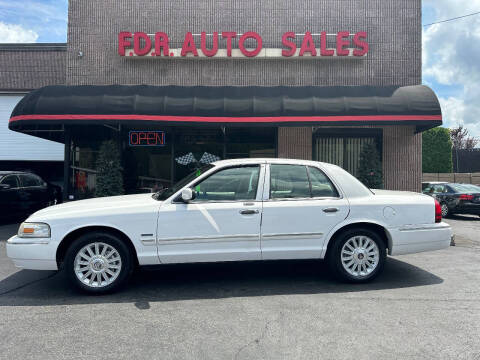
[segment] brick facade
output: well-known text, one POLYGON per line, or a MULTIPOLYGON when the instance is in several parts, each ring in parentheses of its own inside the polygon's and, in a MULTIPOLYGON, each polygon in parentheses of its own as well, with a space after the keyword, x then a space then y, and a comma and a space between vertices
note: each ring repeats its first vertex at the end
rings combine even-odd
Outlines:
MULTIPOLYGON (((70 85, 89 84, 121 84, 241 86, 249 85, 270 86, 280 85, 295 86, 320 85, 415 85, 421 83, 421 0, 310 0, 300 1, 276 0, 234 0, 216 1, 210 0, 146 1, 110 0, 98 1, 70 0, 66 83, 70 85), (120 31, 167 32, 171 40, 171 47, 180 47, 185 33, 190 31, 194 33, 220 31, 255 31, 262 35, 265 47, 281 47, 281 36, 285 32, 303 33, 308 30, 314 32, 326 31, 330 33, 346 30, 352 32, 367 31, 370 49, 366 59, 293 60, 211 59, 205 60, 183 59, 171 60, 122 58, 117 53, 117 36, 120 31), (80 50, 84 56, 77 56, 80 50)), ((421 178, 421 135, 415 135, 413 127, 383 126, 383 155, 385 186, 391 189, 420 191, 421 178)), ((278 128, 278 156, 283 157, 312 158, 312 128, 278 128)))
POLYGON ((67 73, 67 84, 117 84, 186 85, 225 85, 240 86, 249 85, 272 86, 279 85, 294 86, 317 85, 415 85, 421 83, 421 0, 268 0, 264 1, 252 0, 177 0, 173 1, 155 0, 141 1, 119 0, 70 0, 69 13, 67 73), (308 30, 314 32, 326 31, 330 33, 346 30, 352 32, 367 31, 370 51, 366 59, 296 60, 227 60, 223 59, 195 60, 185 59, 171 60, 122 58, 117 53, 117 36, 120 31, 166 32, 171 39, 171 47, 180 47, 186 32, 235 31, 239 33, 255 31, 262 35, 264 47, 281 47, 282 33, 289 31, 303 33, 308 30), (77 56, 79 51, 83 51, 84 57, 77 56))

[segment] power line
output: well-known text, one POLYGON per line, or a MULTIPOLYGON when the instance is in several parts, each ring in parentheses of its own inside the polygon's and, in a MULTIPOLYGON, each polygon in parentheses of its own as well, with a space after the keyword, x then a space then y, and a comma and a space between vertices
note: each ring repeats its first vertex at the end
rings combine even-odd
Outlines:
POLYGON ((479 12, 477 12, 461 16, 444 20, 428 24, 422 25, 425 27, 426 27, 437 24, 448 22, 464 18, 480 14, 480 10, 479 12))

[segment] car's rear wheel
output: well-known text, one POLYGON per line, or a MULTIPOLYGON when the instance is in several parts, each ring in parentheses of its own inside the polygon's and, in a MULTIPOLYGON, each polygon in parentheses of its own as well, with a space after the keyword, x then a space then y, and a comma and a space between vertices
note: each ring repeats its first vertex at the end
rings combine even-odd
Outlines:
POLYGON ((443 203, 442 202, 441 207, 442 217, 445 218, 449 215, 450 215, 450 212, 448 207, 447 204, 443 203))
POLYGON ((78 287, 85 291, 98 294, 115 291, 126 283, 132 272, 134 263, 130 252, 127 245, 121 240, 112 234, 99 232, 95 232, 82 235, 72 243, 66 253, 65 268, 71 281, 78 287))
POLYGON ((376 277, 382 270, 386 259, 386 247, 382 238, 375 232, 368 229, 358 228, 354 228, 346 231, 337 236, 328 253, 328 259, 329 266, 335 276, 341 280, 351 282, 361 283, 370 281, 376 277))

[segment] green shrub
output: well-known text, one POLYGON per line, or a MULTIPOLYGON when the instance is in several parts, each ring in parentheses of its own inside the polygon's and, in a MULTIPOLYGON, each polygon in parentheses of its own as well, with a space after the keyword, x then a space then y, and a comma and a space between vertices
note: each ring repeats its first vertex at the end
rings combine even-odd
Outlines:
POLYGON ((453 171, 452 156, 452 143, 449 130, 441 127, 437 127, 424 132, 422 135, 422 169, 424 173, 450 173, 453 171))
POLYGON ((123 180, 121 162, 120 154, 118 146, 113 140, 109 140, 103 142, 100 148, 99 155, 96 164, 96 168, 97 172, 96 177, 96 181, 95 196, 98 197, 111 196, 124 194, 123 180))
POLYGON ((365 185, 369 188, 374 189, 381 189, 383 185, 382 165, 380 155, 378 151, 375 143, 368 143, 364 145, 360 154, 358 173, 358 179, 365 185))

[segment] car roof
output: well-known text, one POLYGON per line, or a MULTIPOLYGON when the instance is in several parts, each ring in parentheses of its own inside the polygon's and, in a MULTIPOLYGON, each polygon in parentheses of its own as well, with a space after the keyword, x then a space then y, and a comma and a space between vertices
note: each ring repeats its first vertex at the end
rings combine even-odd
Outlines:
POLYGON ((259 164, 264 163, 281 164, 304 165, 312 165, 325 164, 319 162, 308 160, 291 159, 279 158, 241 158, 237 159, 220 160, 212 163, 216 166, 223 166, 249 164, 259 164))
POLYGON ((0 171, 0 176, 10 175, 15 174, 29 174, 28 172, 20 171, 0 171))
POLYGON ((433 185, 438 184, 449 184, 448 182, 436 181, 425 181, 427 182, 422 182, 422 184, 435 184, 433 185))

